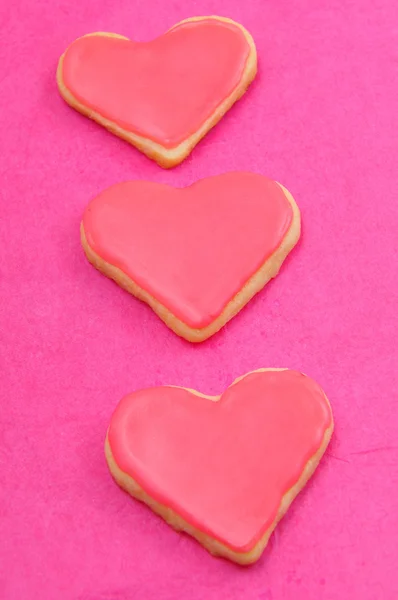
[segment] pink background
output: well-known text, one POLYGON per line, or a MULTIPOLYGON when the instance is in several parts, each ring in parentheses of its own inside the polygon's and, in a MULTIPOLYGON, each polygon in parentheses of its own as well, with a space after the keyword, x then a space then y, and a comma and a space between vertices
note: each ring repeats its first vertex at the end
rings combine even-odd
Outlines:
POLYGON ((397 356, 397 130, 398 10, 396 0, 224 0, 186 1, 58 0, 48 1, 8 0, 0 10, 1 202, 0 225, 1 408, 0 419, 0 598, 7 600, 148 600, 280 600, 392 599, 398 597, 397 550, 398 527, 397 356), (196 388, 206 393, 219 393, 236 377, 254 368, 284 365, 308 373, 323 386, 333 406, 336 424, 334 439, 316 475, 282 522, 260 562, 247 570, 212 557, 187 536, 178 535, 143 506, 124 495, 110 479, 103 456, 104 435, 114 406, 123 395, 137 388, 168 383, 196 388), (104 188, 121 180, 140 178, 182 186, 199 178, 235 169, 258 171, 282 182, 292 191, 303 213, 303 238, 276 279, 213 339, 196 347, 178 338, 146 307, 99 274, 86 262, 79 241, 79 222, 86 203, 104 188), (245 97, 180 167, 167 173, 120 140, 71 110, 59 97, 54 79, 58 57, 73 39, 89 31, 113 31, 144 41, 158 35, 177 21, 198 14, 221 14, 242 22, 254 35, 259 55, 259 76, 245 97))

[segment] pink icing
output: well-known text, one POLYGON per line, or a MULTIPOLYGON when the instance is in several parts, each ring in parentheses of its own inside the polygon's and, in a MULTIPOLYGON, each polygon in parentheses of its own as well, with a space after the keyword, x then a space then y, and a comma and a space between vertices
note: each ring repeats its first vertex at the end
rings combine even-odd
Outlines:
POLYGON ((261 175, 233 172, 199 181, 187 188, 179 189, 154 183, 137 181, 118 184, 105 190, 88 205, 83 217, 83 224, 88 244, 101 258, 120 269, 142 288, 146 290, 175 316, 192 328, 203 328, 216 319, 222 312, 228 302, 237 294, 247 281, 279 247, 291 225, 293 215, 292 208, 280 186, 275 182, 261 175))
POLYGON ((102 35, 86 36, 75 41, 67 50, 64 56, 62 74, 64 84, 78 101, 126 130, 157 142, 167 148, 175 147, 195 132, 214 112, 217 108, 235 89, 241 81, 250 51, 250 47, 242 31, 237 25, 214 19, 205 19, 181 24, 151 42, 142 43, 102 35))

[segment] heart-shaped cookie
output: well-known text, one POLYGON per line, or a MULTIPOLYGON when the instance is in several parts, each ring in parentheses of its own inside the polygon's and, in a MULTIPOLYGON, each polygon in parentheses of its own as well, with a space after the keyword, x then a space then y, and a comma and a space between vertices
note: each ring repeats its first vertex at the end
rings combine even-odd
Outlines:
POLYGON ((191 341, 202 341, 216 332, 231 318, 276 274, 287 255, 296 243, 300 234, 300 214, 292 196, 276 182, 258 174, 234 172, 201 180, 187 188, 179 189, 164 185, 140 181, 122 183, 108 188, 89 204, 84 214, 81 227, 82 243, 89 261, 102 272, 134 295, 148 303, 164 322, 179 335, 191 341))
POLYGON ((199 141, 244 93, 256 74, 257 62, 255 45, 249 33, 239 24, 223 17, 196 17, 181 22, 161 36, 150 42, 138 43, 116 34, 102 33, 89 34, 73 42, 60 59, 57 74, 57 80, 60 92, 68 104, 129 142, 164 167, 171 167, 181 162, 199 141))
POLYGON ((327 446, 333 431, 333 419, 330 406, 322 389, 311 379, 297 371, 264 369, 250 373, 239 379, 219 397, 204 396, 194 391, 176 387, 159 387, 136 392, 124 398, 117 407, 112 417, 106 440, 106 458, 112 474, 119 485, 135 497, 146 503, 176 529, 190 533, 211 552, 243 564, 255 562, 262 553, 275 526, 314 471, 327 446))

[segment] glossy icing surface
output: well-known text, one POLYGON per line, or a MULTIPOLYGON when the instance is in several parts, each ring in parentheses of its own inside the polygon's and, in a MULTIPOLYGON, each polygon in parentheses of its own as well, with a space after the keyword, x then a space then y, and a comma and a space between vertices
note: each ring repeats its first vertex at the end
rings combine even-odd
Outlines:
POLYGON ((118 184, 104 191, 88 205, 83 217, 83 223, 87 241, 92 250, 107 262, 119 268, 142 288, 146 290, 175 316, 192 328, 203 328, 217 318, 228 303, 280 245, 292 222, 292 208, 283 191, 277 183, 261 175, 235 172, 201 180, 187 188, 179 189, 159 184, 138 181, 118 184))
POLYGON ((195 132, 213 114, 216 109, 234 90, 241 80, 250 51, 250 47, 241 29, 235 25, 214 19, 204 19, 179 25, 152 41, 143 43, 101 35, 86 36, 75 41, 67 50, 64 57, 62 73, 63 82, 77 100, 124 129, 156 142, 167 148, 175 147, 195 132))
POLYGON ((165 387, 152 388, 134 393, 124 398, 114 412, 107 434, 112 453, 120 469, 129 475, 155 500, 171 508, 193 526, 239 552, 250 551, 270 526, 275 518, 283 496, 298 480, 306 464, 321 446, 326 431, 332 423, 331 410, 321 389, 314 381, 298 372, 286 370, 251 373, 227 389, 217 403, 181 388, 165 387))

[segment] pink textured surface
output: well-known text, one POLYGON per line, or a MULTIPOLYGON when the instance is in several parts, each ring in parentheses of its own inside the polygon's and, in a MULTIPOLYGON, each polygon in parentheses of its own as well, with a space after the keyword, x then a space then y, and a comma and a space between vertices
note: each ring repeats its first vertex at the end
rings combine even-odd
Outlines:
POLYGON ((4 2, 0 10, 1 152, 0 278, 1 358, 0 453, 0 597, 5 600, 128 600, 132 599, 193 600, 335 600, 341 598, 372 600, 397 598, 398 472, 397 415, 397 277, 396 240, 398 227, 397 180, 397 0, 285 0, 149 2, 111 0, 4 2), (103 441, 112 410, 122 395, 140 387, 169 383, 196 388, 208 394, 219 393, 238 375, 262 366, 286 366, 307 372, 323 386, 333 406, 336 424, 335 436, 318 472, 279 527, 261 561, 247 570, 209 556, 195 541, 174 532, 146 508, 128 498, 110 479, 103 456, 103 441), (88 265, 79 244, 79 222, 86 202, 105 187, 121 180, 141 178, 183 186, 198 178, 234 169, 254 170, 279 180, 292 191, 303 212, 303 238, 276 279, 212 340, 196 347, 175 337, 145 305, 140 304, 88 265), (54 76, 58 57, 73 39, 89 31, 109 30, 146 41, 181 19, 197 14, 224 14, 244 23, 256 40, 260 64, 259 76, 245 97, 176 171, 164 172, 125 143, 71 110, 58 95, 54 76))

